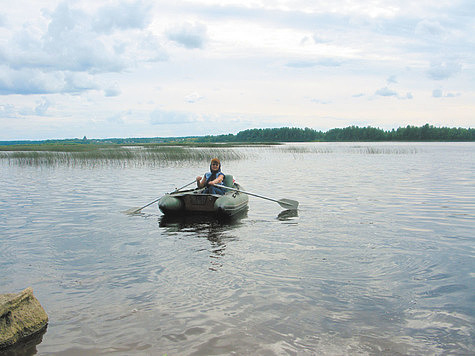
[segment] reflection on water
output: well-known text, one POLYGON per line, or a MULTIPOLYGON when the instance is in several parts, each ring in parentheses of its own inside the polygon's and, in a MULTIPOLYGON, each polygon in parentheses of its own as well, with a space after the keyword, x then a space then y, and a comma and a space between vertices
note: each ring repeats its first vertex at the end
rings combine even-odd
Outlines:
POLYGON ((43 337, 47 330, 47 327, 44 328, 30 337, 23 341, 6 349, 0 351, 0 355, 5 356, 29 356, 36 355, 38 351, 37 350, 37 346, 43 341, 43 337))
POLYGON ((233 217, 229 218, 219 218, 212 214, 201 214, 197 213, 195 214, 173 215, 162 215, 159 219, 159 226, 166 229, 167 231, 174 232, 183 230, 192 231, 199 233, 203 227, 208 227, 212 230, 227 230, 226 228, 238 227, 242 222, 240 221, 248 216, 248 211, 246 210, 233 217))
POLYGON ((248 214, 234 221, 221 221, 209 216, 163 217, 155 203, 134 216, 120 213, 132 206, 140 206, 173 189, 176 183, 190 180, 206 171, 209 160, 172 167, 117 166, 76 167, 0 165, 0 293, 18 292, 30 285, 49 316, 48 331, 36 347, 39 355, 164 355, 254 354, 263 355, 381 355, 473 355, 475 328, 473 298, 475 294, 473 244, 475 225, 475 144, 365 143, 361 149, 349 144, 315 143, 244 149, 243 156, 253 160, 224 160, 224 172, 231 174, 249 191, 279 199, 288 197, 300 201, 299 211, 283 211, 278 204, 250 196, 248 214))
POLYGON ((291 210, 285 210, 279 213, 277 217, 278 220, 283 221, 291 221, 294 219, 292 218, 298 217, 298 210, 293 209, 291 210))
POLYGON ((206 238, 210 243, 210 262, 211 266, 209 269, 215 271, 222 266, 220 260, 225 254, 227 243, 238 238, 233 234, 233 230, 242 225, 242 219, 247 217, 248 211, 246 210, 230 218, 219 218, 213 214, 201 214, 197 213, 193 214, 175 215, 162 215, 159 219, 159 227, 165 230, 167 234, 174 235, 181 232, 193 237, 206 238))

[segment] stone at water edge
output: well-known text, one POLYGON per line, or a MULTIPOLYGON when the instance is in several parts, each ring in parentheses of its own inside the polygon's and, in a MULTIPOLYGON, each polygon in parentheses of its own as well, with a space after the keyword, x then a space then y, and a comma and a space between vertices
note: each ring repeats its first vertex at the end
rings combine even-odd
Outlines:
POLYGON ((44 329, 47 325, 48 321, 48 317, 45 311, 33 294, 33 289, 30 287, 19 293, 0 294, 0 350, 22 341, 44 329))

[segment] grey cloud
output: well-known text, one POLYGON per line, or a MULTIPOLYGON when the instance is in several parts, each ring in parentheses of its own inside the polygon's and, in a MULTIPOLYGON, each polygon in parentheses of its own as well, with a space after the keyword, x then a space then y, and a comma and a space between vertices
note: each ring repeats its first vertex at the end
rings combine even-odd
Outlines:
POLYGON ((168 30, 166 34, 168 39, 177 43, 189 49, 199 49, 203 48, 208 39, 207 33, 207 29, 205 25, 198 23, 193 24, 189 23, 185 23, 172 29, 168 30))

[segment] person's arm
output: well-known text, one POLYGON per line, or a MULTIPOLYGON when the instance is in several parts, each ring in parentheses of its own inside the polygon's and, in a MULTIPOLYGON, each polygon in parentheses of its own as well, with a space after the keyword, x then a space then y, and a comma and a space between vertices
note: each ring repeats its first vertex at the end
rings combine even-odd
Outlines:
POLYGON ((199 175, 196 179, 197 183, 197 187, 200 188, 204 187, 206 184, 206 175, 202 177, 200 176, 199 175))
POLYGON ((219 176, 214 180, 209 182, 209 185, 216 185, 221 183, 224 179, 224 174, 219 174, 219 176))

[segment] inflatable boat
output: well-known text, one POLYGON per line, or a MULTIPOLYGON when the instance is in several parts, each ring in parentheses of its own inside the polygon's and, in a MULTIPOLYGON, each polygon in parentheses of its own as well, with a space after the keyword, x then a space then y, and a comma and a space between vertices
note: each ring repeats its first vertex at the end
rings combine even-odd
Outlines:
POLYGON ((206 188, 199 188, 188 190, 174 192, 165 195, 159 200, 158 205, 163 214, 168 215, 183 215, 197 213, 205 213, 214 214, 220 217, 232 217, 247 210, 248 208, 248 195, 239 191, 242 187, 234 181, 232 175, 226 175, 222 185, 233 188, 233 190, 227 190, 224 195, 204 193, 206 188))

